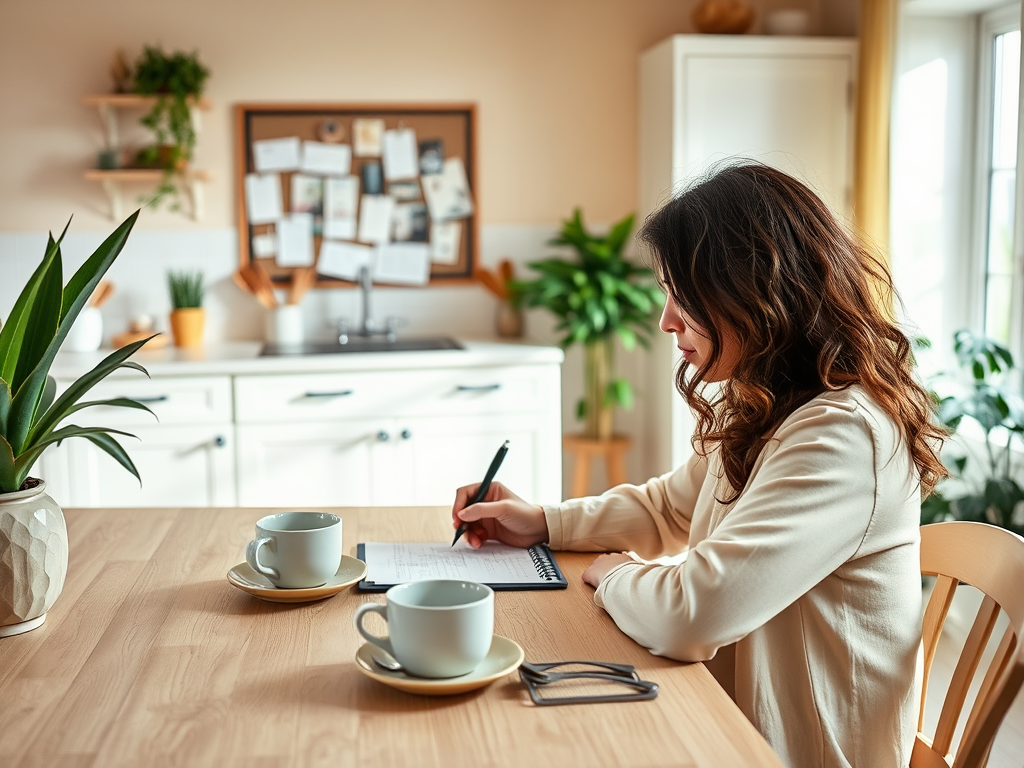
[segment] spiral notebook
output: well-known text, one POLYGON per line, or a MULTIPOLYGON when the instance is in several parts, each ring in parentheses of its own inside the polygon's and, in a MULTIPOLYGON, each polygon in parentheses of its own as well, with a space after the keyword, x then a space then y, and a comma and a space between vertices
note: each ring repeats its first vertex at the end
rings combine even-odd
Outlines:
POLYGON ((367 576, 359 584, 359 590, 383 592, 396 584, 425 579, 463 579, 486 584, 496 590, 566 589, 567 584, 549 548, 542 544, 525 549, 491 541, 487 542, 478 550, 461 541, 453 547, 446 543, 359 543, 356 556, 367 564, 367 576))

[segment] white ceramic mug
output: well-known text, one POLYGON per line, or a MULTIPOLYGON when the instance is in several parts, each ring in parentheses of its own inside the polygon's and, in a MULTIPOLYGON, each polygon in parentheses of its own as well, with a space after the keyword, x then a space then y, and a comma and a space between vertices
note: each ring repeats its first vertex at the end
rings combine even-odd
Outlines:
POLYGON ((412 675, 429 678, 446 678, 467 674, 477 667, 490 651, 494 627, 494 592, 489 586, 473 582, 458 580, 422 580, 397 585, 386 591, 387 604, 369 603, 359 606, 354 615, 355 628, 368 642, 381 648, 392 656, 412 675), (377 637, 363 627, 363 618, 370 613, 376 613, 383 617, 388 627, 388 637, 377 637))
POLYGON ((301 345, 304 339, 303 326, 303 319, 300 306, 285 304, 269 311, 267 317, 266 337, 269 342, 285 346, 301 345))
POLYGON ((306 588, 322 586, 338 571, 342 555, 342 519, 336 515, 310 511, 290 511, 263 517, 256 524, 256 538, 247 545, 246 560, 255 571, 267 577, 277 588, 306 588))
POLYGON ((72 352, 89 352, 98 350, 101 346, 103 335, 103 328, 102 315, 99 308, 86 306, 82 309, 69 330, 64 343, 64 350, 72 352))

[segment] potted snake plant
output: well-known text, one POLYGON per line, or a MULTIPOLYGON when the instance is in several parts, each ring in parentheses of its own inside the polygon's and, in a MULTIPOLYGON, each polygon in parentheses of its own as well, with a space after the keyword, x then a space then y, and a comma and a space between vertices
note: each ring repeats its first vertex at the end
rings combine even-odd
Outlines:
POLYGON ((99 246, 64 286, 60 247, 64 234, 55 241, 51 235, 42 261, 29 279, 0 330, 0 637, 18 634, 39 627, 62 590, 68 561, 67 531, 61 509, 45 491, 45 482, 28 475, 46 447, 75 436, 89 440, 138 478, 137 468, 113 435, 129 434, 104 427, 81 427, 64 421, 82 408, 101 405, 149 410, 145 405, 126 398, 82 401, 90 389, 113 371, 126 367, 147 373, 141 365, 127 359, 150 339, 146 339, 114 351, 60 394, 49 371, 57 353, 79 313, 122 248, 139 214, 137 210, 99 246))

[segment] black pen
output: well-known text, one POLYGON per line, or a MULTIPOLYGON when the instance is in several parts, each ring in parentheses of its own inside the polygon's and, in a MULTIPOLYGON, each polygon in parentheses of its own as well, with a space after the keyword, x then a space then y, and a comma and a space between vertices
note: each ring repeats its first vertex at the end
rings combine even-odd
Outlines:
MULTIPOLYGON (((466 504, 467 507, 482 501, 486 496, 492 481, 508 451, 509 442, 507 439, 498 450, 488 469, 475 497, 466 504)), ((466 522, 460 522, 451 546, 453 547, 466 531, 467 527, 466 522)))

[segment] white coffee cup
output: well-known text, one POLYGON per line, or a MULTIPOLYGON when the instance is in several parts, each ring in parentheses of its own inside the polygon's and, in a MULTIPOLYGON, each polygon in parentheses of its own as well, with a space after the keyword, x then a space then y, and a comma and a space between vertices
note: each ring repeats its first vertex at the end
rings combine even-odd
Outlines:
POLYGON ((359 606, 354 615, 355 628, 368 642, 381 648, 393 657, 412 675, 429 678, 444 678, 465 675, 477 667, 490 651, 494 627, 494 592, 489 586, 473 582, 458 580, 422 580, 397 585, 386 591, 387 604, 369 603, 359 606), (363 627, 363 618, 370 613, 376 613, 383 617, 388 627, 388 637, 377 637, 363 627))
POLYGON ((64 343, 64 350, 71 352, 89 352, 98 350, 102 344, 103 332, 102 314, 99 308, 86 306, 82 309, 69 330, 64 343))
POLYGON ((337 573, 342 555, 342 518, 332 514, 309 511, 291 511, 265 516, 256 523, 256 538, 247 545, 246 560, 253 569, 267 577, 277 588, 307 588, 321 586, 337 573))
POLYGON ((286 304, 270 310, 267 316, 266 336, 269 342, 284 346, 302 345, 304 339, 303 328, 303 319, 300 306, 286 304))

